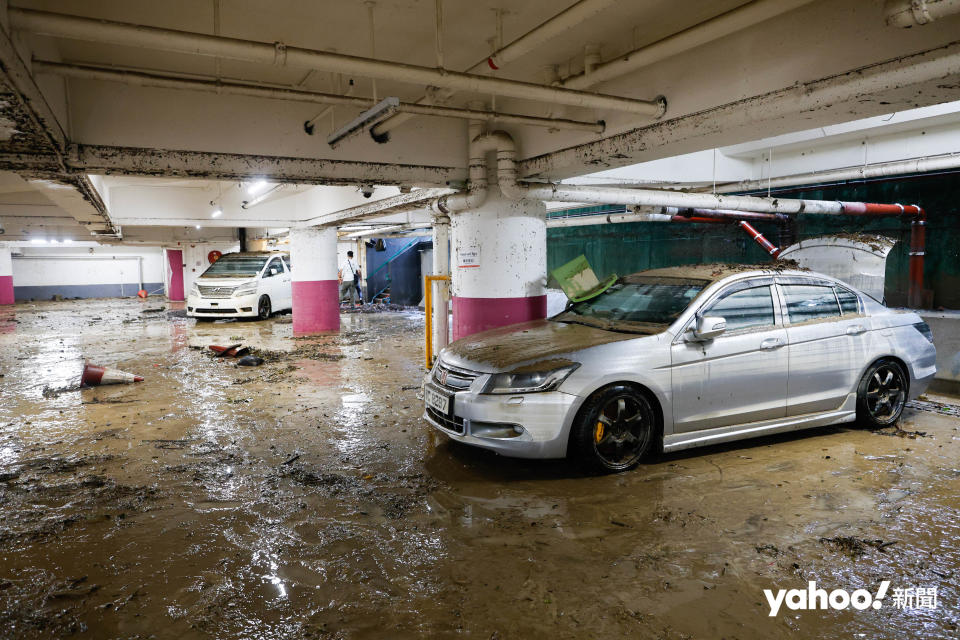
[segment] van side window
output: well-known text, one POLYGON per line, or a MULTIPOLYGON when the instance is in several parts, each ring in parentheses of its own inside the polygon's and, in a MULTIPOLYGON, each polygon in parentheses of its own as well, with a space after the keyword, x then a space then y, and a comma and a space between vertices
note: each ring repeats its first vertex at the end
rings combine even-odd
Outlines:
POLYGON ((282 259, 286 266, 288 272, 292 271, 290 258, 289 255, 283 255, 282 259))
POLYGON ((283 267, 281 263, 278 259, 271 260, 263 274, 264 278, 275 276, 283 273, 283 267))
POLYGON ((837 317, 841 315, 837 298, 832 287, 825 286, 788 284, 781 285, 785 297, 789 321, 794 324, 829 317, 837 317))
POLYGON ((726 321, 726 331, 733 331, 753 327, 771 326, 775 324, 772 294, 769 285, 741 290, 730 294, 717 301, 708 311, 703 312, 703 315, 723 317, 726 321))
POLYGON ((849 314, 859 314, 859 300, 857 295, 853 292, 841 287, 836 287, 836 291, 840 304, 841 310, 844 315, 849 314))

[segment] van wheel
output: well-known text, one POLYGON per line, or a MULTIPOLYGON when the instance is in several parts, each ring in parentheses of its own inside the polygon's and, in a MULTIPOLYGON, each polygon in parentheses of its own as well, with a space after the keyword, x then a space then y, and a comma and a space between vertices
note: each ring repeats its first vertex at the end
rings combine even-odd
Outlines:
POLYGON ((268 295, 263 295, 259 298, 258 305, 258 319, 265 320, 270 318, 272 311, 270 299, 268 295))
POLYGON ((892 425, 898 421, 906 403, 908 388, 907 377, 902 367, 893 359, 881 359, 874 363, 866 372, 860 382, 857 395, 857 419, 860 425, 870 428, 880 428, 892 425))
POLYGON ((657 414, 649 398, 632 387, 625 385, 613 385, 594 394, 581 411, 573 433, 571 453, 591 470, 610 473, 627 470, 635 466, 645 456, 654 450, 658 431, 657 414))

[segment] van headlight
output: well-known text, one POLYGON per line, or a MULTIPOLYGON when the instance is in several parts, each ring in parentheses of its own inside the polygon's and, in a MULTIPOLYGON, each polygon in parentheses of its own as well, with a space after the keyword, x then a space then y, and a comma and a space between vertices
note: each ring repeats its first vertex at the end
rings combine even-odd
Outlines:
POLYGON ((255 293, 257 289, 257 283, 254 281, 239 285, 234 292, 233 296, 236 297, 248 295, 255 293))
POLYGON ((509 394, 542 392, 551 391, 555 389, 580 366, 579 362, 549 369, 549 363, 545 363, 544 370, 524 371, 495 374, 490 377, 482 392, 486 394, 509 394))
POLYGON ((191 295, 199 297, 200 296, 200 292, 198 284, 194 282, 191 287, 190 294, 191 295))

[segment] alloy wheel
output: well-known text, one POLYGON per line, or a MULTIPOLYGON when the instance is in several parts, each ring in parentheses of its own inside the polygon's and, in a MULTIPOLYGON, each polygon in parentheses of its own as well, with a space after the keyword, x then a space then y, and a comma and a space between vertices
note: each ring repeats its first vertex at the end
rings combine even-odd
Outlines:
POLYGON ((896 420, 906 402, 906 384, 901 369, 893 364, 883 364, 877 368, 867 382, 865 397, 867 409, 874 421, 883 424, 890 423, 896 420))
POLYGON ((647 448, 653 432, 653 413, 649 404, 644 398, 626 393, 609 399, 602 407, 597 415, 593 430, 593 443, 595 451, 607 467, 612 469, 629 467, 638 459, 647 448))

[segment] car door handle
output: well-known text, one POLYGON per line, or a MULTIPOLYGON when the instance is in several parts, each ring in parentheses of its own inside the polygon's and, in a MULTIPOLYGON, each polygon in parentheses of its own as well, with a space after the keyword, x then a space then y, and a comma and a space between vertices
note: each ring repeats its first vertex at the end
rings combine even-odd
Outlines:
POLYGON ((851 325, 846 330, 846 334, 851 336, 855 336, 860 335, 866 332, 865 326, 860 325, 851 325))
POLYGON ((760 347, 761 350, 774 350, 779 348, 785 345, 784 341, 778 338, 769 338, 762 341, 760 347))

